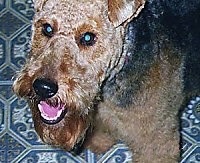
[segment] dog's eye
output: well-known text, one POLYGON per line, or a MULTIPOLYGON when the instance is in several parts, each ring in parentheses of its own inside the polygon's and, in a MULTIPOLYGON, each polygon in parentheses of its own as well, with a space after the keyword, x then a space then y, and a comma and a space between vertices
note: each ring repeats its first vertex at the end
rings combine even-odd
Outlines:
POLYGON ((91 46, 95 44, 96 40, 96 35, 95 34, 90 32, 87 32, 83 34, 80 39, 80 43, 85 46, 91 46))
POLYGON ((53 28, 50 24, 47 23, 43 24, 43 26, 42 31, 44 35, 48 37, 52 37, 54 33, 54 29, 53 28))

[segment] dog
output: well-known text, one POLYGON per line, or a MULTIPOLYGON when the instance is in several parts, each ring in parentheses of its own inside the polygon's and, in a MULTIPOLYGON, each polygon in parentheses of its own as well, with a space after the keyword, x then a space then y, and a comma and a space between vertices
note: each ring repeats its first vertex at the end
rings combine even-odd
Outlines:
POLYGON ((198 46, 200 30, 198 29, 199 19, 198 9, 200 3, 196 0, 193 5, 187 5, 190 1, 184 0, 178 3, 174 0, 165 2, 161 0, 123 0, 93 1, 87 0, 83 1, 61 0, 34 0, 35 14, 32 31, 31 51, 23 68, 16 75, 13 85, 13 90, 17 96, 27 99, 31 109, 35 128, 38 134, 45 143, 61 147, 68 151, 78 152, 82 147, 88 148, 97 153, 105 152, 119 139, 124 141, 130 148, 133 153, 133 161, 141 163, 172 163, 180 161, 181 154, 180 138, 180 121, 179 117, 183 107, 191 97, 199 94, 200 74, 200 67, 198 61, 200 57, 198 46))

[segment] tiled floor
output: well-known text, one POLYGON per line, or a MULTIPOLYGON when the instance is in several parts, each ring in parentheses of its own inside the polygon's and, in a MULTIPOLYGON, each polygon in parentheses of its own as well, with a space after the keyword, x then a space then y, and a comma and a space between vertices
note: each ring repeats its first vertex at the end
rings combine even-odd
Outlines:
MULTIPOLYGON (((31 25, 30 21, 33 15, 33 6, 31 0, 0 0, 0 163, 22 162, 29 163, 29 162, 50 163, 63 163, 68 162, 73 163, 96 162, 103 163, 120 162, 118 163, 127 162, 131 162, 131 155, 126 146, 122 144, 118 144, 105 154, 97 156, 86 149, 80 156, 75 157, 64 151, 57 149, 53 149, 50 147, 43 144, 42 143, 37 136, 34 130, 30 111, 24 100, 17 100, 16 96, 14 96, 11 90, 12 80, 11 80, 15 73, 24 62, 24 61, 29 49, 29 42, 31 25)), ((183 130, 182 132, 183 136, 183 151, 184 151, 182 163, 200 163, 200 98, 197 97, 193 99, 186 109, 182 117, 183 123, 182 122, 183 130)))

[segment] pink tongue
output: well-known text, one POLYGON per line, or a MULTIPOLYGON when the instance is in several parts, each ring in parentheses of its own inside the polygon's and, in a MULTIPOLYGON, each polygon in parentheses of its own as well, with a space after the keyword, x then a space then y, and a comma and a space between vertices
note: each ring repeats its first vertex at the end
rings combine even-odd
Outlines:
POLYGON ((42 113, 46 115, 50 118, 56 117, 60 108, 59 104, 57 107, 55 107, 51 106, 46 103, 47 102, 41 101, 39 105, 39 108, 42 113))

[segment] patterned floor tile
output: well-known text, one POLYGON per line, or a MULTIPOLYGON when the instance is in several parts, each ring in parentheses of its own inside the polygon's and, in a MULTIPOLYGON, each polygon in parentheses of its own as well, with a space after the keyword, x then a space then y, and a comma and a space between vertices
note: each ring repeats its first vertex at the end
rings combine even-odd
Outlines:
POLYGON ((24 22, 17 17, 17 16, 12 13, 8 11, 6 12, 2 15, 1 14, 0 25, 0 32, 4 34, 7 37, 9 37, 17 31, 21 29, 19 28, 22 28, 24 24, 24 22))
POLYGON ((33 6, 32 0, 24 0, 26 1, 22 0, 10 0, 11 6, 12 9, 21 15, 28 20, 32 19, 33 15, 34 15, 33 6))
POLYGON ((22 157, 18 160, 17 161, 17 162, 22 163, 32 162, 35 163, 35 162, 42 163, 68 163, 66 162, 75 163, 82 163, 86 162, 83 158, 79 157, 75 157, 69 153, 63 151, 57 150, 51 151, 53 150, 48 150, 42 149, 44 150, 33 150, 28 153, 22 157))
POLYGON ((4 110, 5 106, 0 100, 0 134, 4 132, 3 131, 5 130, 5 108, 4 110))
MULTIPOLYGON (((31 20, 33 16, 33 5, 31 0, 0 0, 0 163, 27 163, 32 162, 47 163, 64 163, 68 162, 73 163, 91 163, 95 162, 100 163, 123 163, 131 162, 132 156, 129 150, 124 144, 120 143, 116 145, 106 153, 101 155, 96 155, 90 151, 86 150, 78 156, 76 157, 69 153, 43 144, 37 135, 34 129, 30 110, 27 104, 24 100, 20 100, 11 92, 12 78, 16 72, 24 63, 30 48, 31 24, 31 20)), ((199 163, 200 161, 200 97, 196 97, 190 101, 183 114, 182 119, 182 131, 183 136, 182 140, 183 148, 183 158, 181 163, 199 163)))
POLYGON ((5 64, 6 55, 5 42, 4 40, 0 38, 0 66, 1 68, 4 62, 5 64))
POLYGON ((10 108, 10 129, 14 132, 21 137, 30 144, 33 145, 40 145, 41 143, 41 142, 36 133, 34 129, 33 122, 32 120, 30 108, 28 107, 26 102, 23 100, 19 100, 15 98, 13 102, 11 103, 10 108))
POLYGON ((0 137, 0 162, 11 162, 26 149, 17 139, 6 133, 6 134, 0 137))
POLYGON ((0 11, 1 11, 5 8, 6 4, 6 0, 0 0, 0 11))
POLYGON ((30 49, 30 42, 31 30, 31 26, 32 25, 28 24, 18 33, 17 34, 14 39, 11 40, 11 51, 10 49, 11 55, 10 57, 12 65, 16 67, 16 69, 20 68, 24 63, 30 49))

